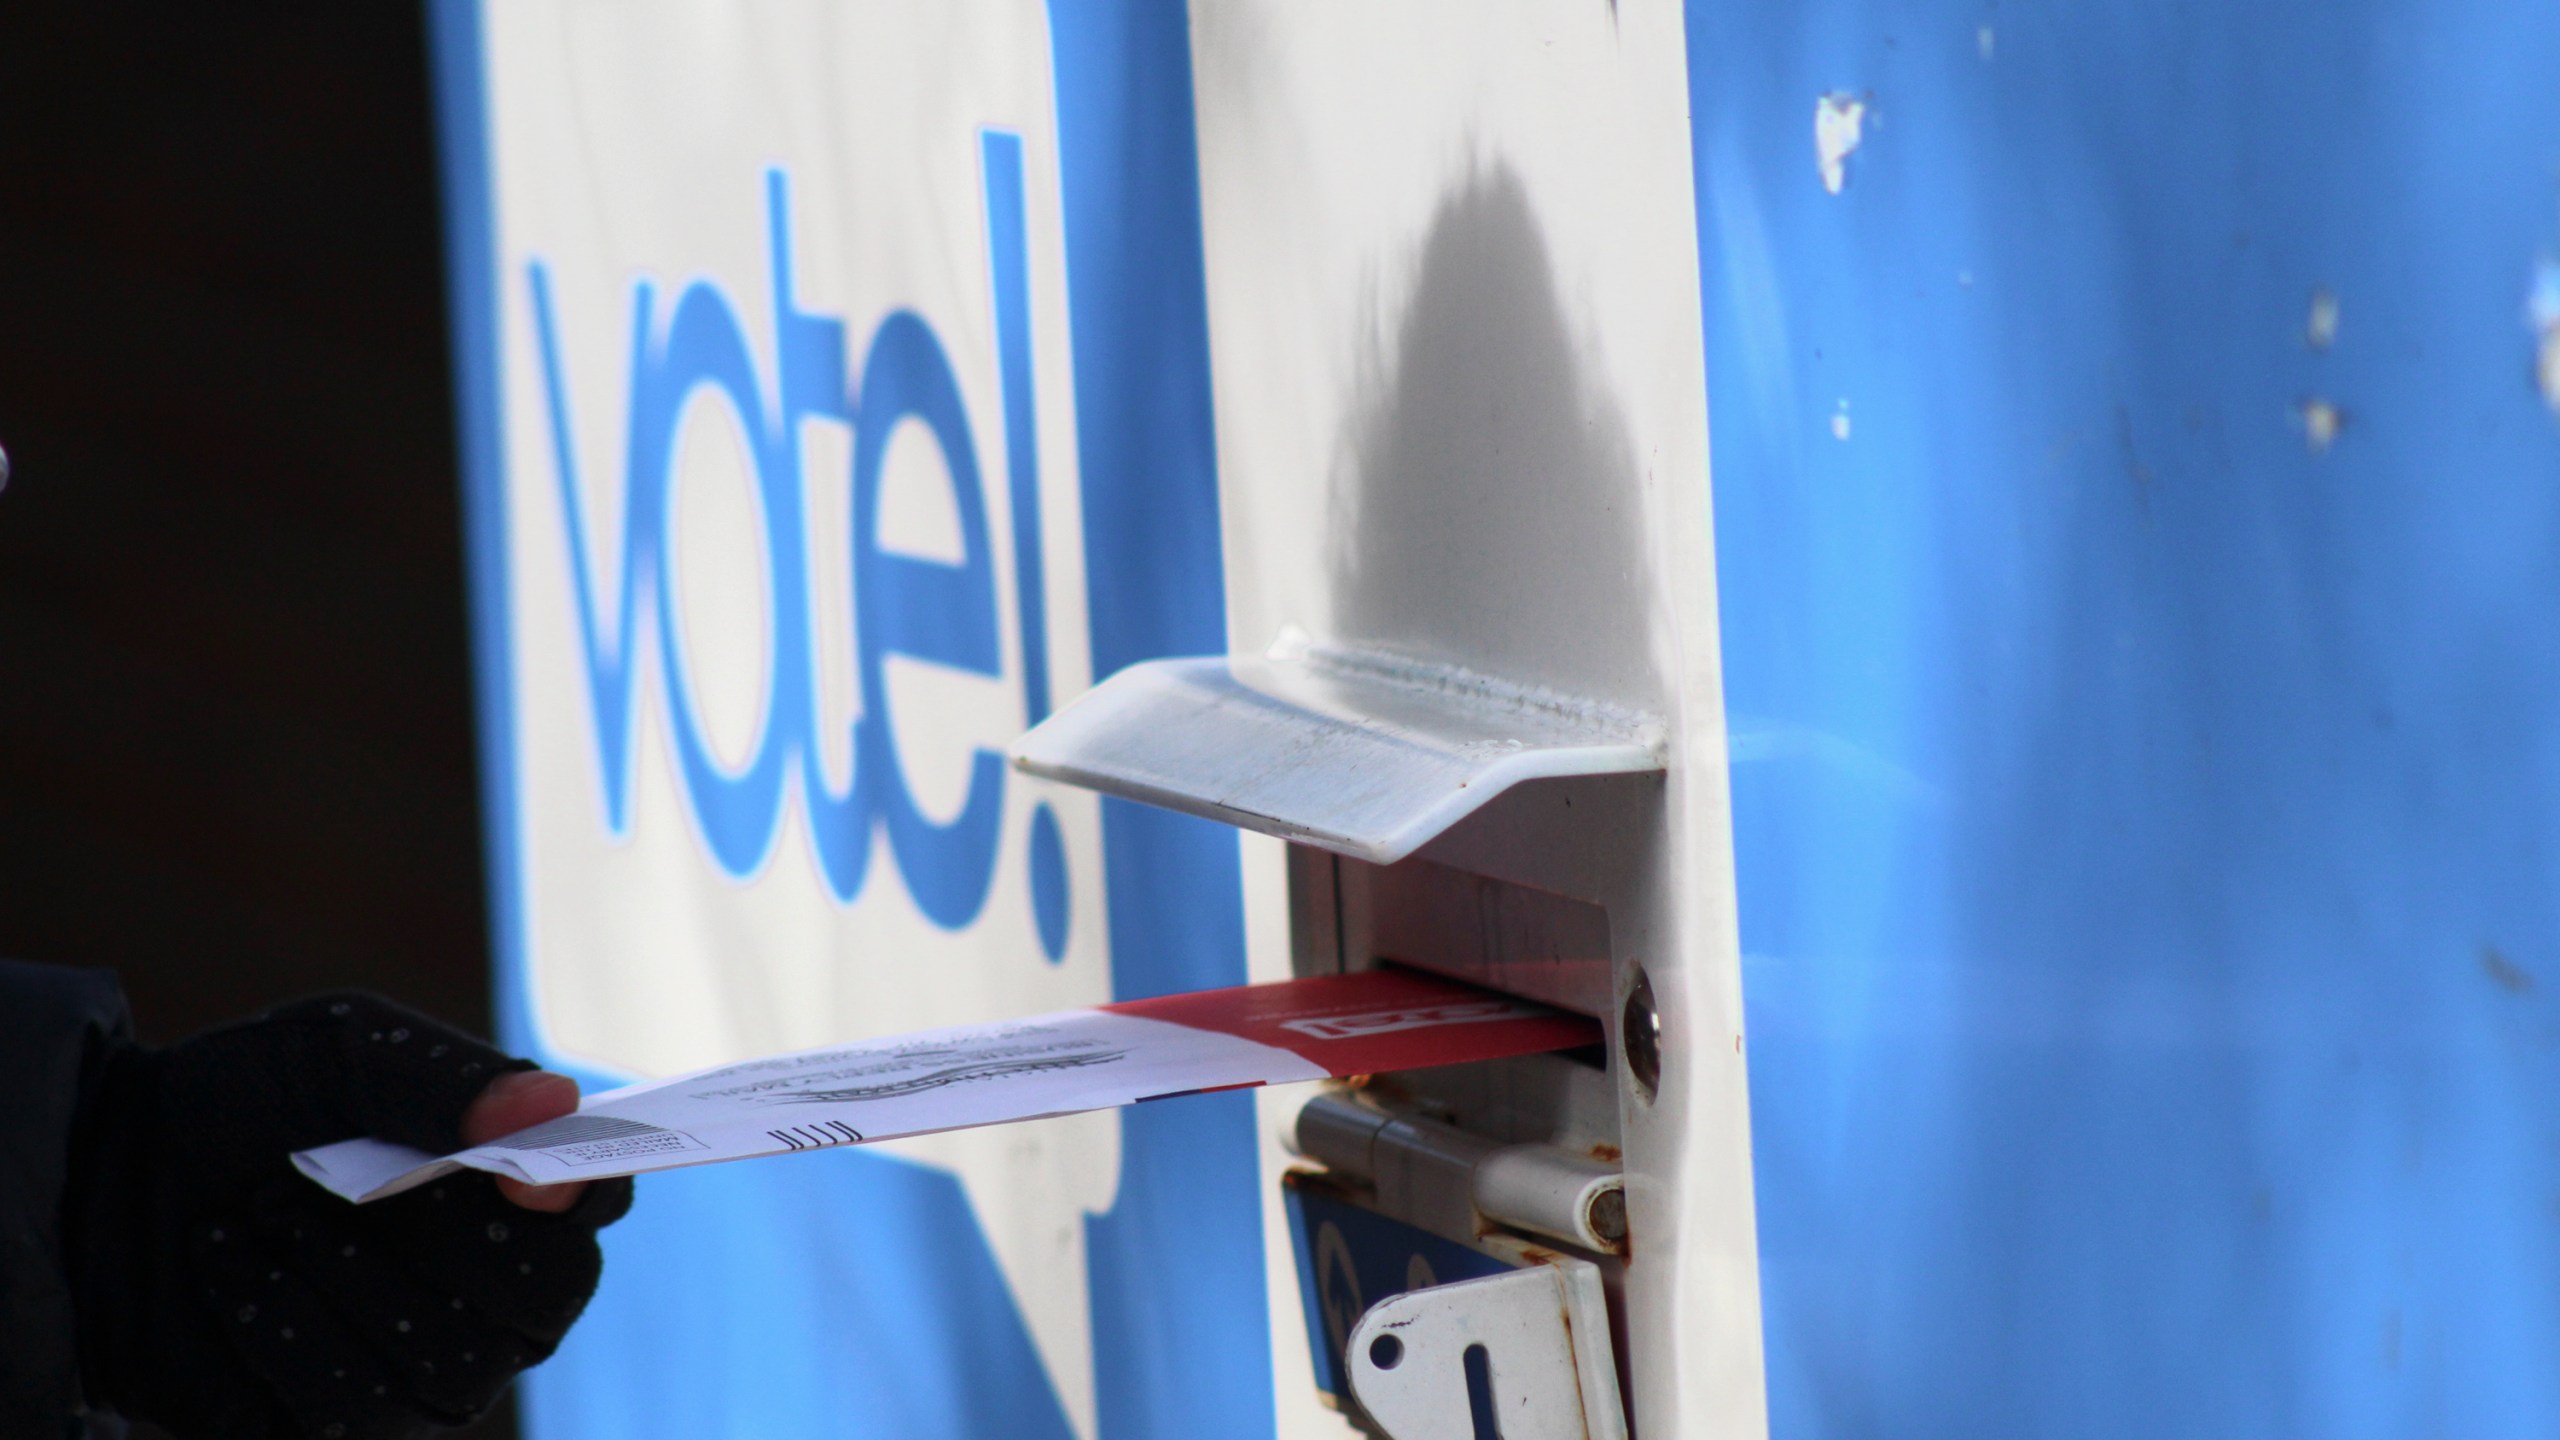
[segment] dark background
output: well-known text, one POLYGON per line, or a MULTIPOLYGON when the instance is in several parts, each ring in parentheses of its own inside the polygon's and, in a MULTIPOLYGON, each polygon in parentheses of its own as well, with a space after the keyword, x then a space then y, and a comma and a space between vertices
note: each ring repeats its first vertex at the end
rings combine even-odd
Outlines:
MULTIPOLYGON (((0 5, 0 437, 16 472, 0 498, 0 954, 118 970, 145 1038, 162 1041, 322 986, 365 985, 486 1032, 488 989, 459 507, 447 365, 439 207, 423 18, 407 5, 160 6, 0 5)), ((474 1434, 512 1435, 504 1414, 474 1434)))

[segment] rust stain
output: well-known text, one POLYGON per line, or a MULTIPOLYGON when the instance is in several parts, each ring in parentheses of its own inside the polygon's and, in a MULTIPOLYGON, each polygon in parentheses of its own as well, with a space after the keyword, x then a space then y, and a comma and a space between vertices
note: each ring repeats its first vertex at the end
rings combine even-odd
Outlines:
POLYGON ((2490 980, 2509 993, 2520 995, 2531 993, 2536 987, 2536 977, 2509 959, 2496 946, 2483 946, 2480 959, 2481 968, 2490 980))
POLYGON ((1570 1368, 1575 1383, 1577 1404, 1582 1420, 1582 1432, 1587 1438, 1595 1399, 1584 1385, 1584 1366, 1581 1359, 1570 1299, 1558 1306, 1559 1318, 1567 1344, 1567 1352, 1573 1359, 1570 1368))
POLYGON ((1621 1147, 1604 1141, 1590 1146, 1590 1153, 1594 1159, 1604 1162, 1620 1162, 1624 1155, 1621 1147))
POLYGON ((1584 1418, 1586 1436, 1591 1405, 1589 1395, 1582 1389, 1582 1366, 1580 1362, 1571 1307, 1568 1303, 1559 1306, 1559 1317, 1567 1343, 1567 1353, 1576 1358, 1576 1362, 1570 1367, 1576 1384, 1578 1406, 1584 1418))

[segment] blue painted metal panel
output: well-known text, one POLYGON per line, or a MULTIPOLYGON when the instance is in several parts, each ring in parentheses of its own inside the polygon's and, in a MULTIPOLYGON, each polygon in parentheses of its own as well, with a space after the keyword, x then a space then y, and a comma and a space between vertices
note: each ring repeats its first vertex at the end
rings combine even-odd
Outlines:
POLYGON ((1776 1436, 2548 1436, 2560 1429, 2560 737, 2560 429, 2534 389, 2526 300, 2538 259, 2560 245, 2553 176, 2560 167, 2560 10, 2515 6, 2031 6, 1743 2, 1692 5, 1689 53, 1772 1421, 1776 1436), (1836 197, 1817 182, 1813 111, 1825 91, 1863 98, 1869 118, 1836 197), (2315 290, 2339 305, 2327 347, 2306 335, 2315 290), (2316 400, 2346 417, 2325 451, 2304 417, 2316 400))

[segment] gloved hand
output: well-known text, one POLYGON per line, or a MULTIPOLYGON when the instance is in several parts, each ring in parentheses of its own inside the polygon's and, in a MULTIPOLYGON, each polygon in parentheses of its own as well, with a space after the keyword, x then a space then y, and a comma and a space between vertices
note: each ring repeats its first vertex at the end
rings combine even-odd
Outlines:
POLYGON ((536 1189, 467 1172, 365 1207, 348 1204, 291 1168, 292 1151, 368 1135, 443 1154, 573 1110, 576 1087, 382 998, 354 993, 316 996, 161 1050, 132 1045, 108 1056, 81 1108, 65 1216, 83 1376, 93 1406, 157 1424, 184 1440, 376 1440, 465 1423, 487 1409, 519 1371, 549 1356, 594 1291, 602 1263, 595 1233, 629 1208, 629 1180, 536 1189))

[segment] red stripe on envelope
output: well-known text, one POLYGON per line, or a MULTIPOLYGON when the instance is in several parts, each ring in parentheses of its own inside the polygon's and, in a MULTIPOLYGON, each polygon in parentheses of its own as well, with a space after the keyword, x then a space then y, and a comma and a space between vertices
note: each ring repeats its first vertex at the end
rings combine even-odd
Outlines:
POLYGON ((1230 1035, 1291 1051, 1336 1077, 1451 1065, 1597 1044, 1603 1036, 1595 1020, 1411 970, 1384 969, 1174 995, 1107 1005, 1100 1009, 1230 1035))

